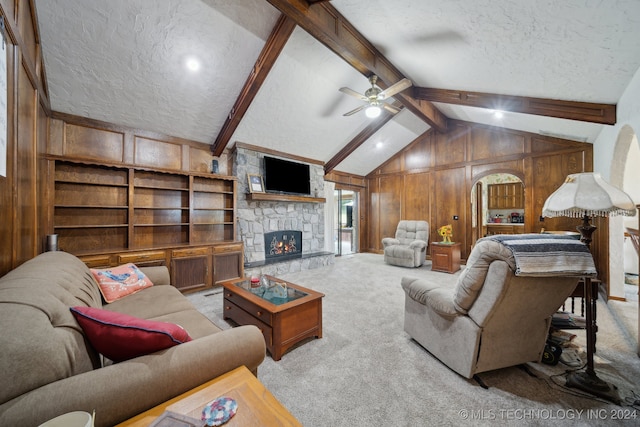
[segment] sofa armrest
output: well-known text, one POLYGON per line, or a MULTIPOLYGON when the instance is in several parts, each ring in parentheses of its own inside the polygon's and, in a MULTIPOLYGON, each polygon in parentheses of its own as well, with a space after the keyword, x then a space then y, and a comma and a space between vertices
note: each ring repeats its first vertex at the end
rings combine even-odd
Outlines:
POLYGON ((90 412, 96 411, 96 427, 112 426, 238 367, 244 365, 254 373, 266 355, 264 337, 257 327, 250 325, 230 329, 175 346, 163 351, 129 360, 57 381, 22 395, 4 404, 6 408, 0 408, 0 425, 37 425, 62 413, 79 410, 90 412))
POLYGON ((428 281, 404 276, 401 280, 401 285, 407 297, 410 298, 423 305, 428 306, 441 316, 450 318, 461 314, 456 309, 453 300, 453 289, 447 288, 428 281))
POLYGON ((400 243, 401 242, 397 239, 389 237, 385 237, 387 238, 383 238, 382 241, 383 247, 385 247, 395 245, 399 245, 400 243))
POLYGON ((151 281, 155 285, 170 285, 170 277, 168 268, 165 266, 153 266, 149 267, 138 267, 151 281))

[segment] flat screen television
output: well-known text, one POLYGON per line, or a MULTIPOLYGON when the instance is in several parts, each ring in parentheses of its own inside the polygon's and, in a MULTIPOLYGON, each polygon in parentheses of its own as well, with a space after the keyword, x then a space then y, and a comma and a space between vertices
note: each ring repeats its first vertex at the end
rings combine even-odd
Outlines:
POLYGON ((266 156, 264 158, 264 168, 265 190, 269 192, 291 194, 310 195, 310 168, 308 164, 305 164, 277 158, 266 156))

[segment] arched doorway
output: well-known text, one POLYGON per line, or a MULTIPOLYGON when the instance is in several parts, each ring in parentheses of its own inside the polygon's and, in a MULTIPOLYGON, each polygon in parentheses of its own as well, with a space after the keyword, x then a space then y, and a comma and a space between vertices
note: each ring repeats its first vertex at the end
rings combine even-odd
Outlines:
MULTIPOLYGON (((640 187, 637 185, 640 180, 640 169, 636 166, 640 164, 640 143, 636 134, 634 135, 628 151, 624 173, 622 189, 631 196, 636 205, 640 203, 640 187)), ((639 263, 638 254, 635 249, 631 238, 627 236, 624 241, 623 252, 625 279, 625 283, 633 283, 637 284, 638 280, 639 263)), ((623 217, 623 226, 625 231, 638 230, 638 213, 633 217, 623 217)))
MULTIPOLYGON (((640 172, 633 161, 638 149, 638 140, 637 135, 631 126, 625 125, 620 129, 614 150, 611 167, 610 183, 616 187, 621 189, 629 194, 635 203, 640 203, 640 190, 636 184, 640 178, 640 172)), ((625 261, 624 238, 624 229, 629 224, 638 224, 637 218, 623 217, 609 217, 609 271, 608 296, 617 299, 625 299, 624 280, 625 261)))
POLYGON ((471 191, 472 245, 481 237, 493 234, 520 234, 524 232, 524 209, 525 205, 524 186, 520 177, 510 173, 494 173, 480 178, 473 186, 471 191))

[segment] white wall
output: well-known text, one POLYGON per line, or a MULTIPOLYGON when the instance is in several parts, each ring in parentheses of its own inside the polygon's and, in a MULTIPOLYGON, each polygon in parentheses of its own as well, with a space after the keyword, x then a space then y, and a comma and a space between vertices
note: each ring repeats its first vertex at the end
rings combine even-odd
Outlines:
MULTIPOLYGON (((617 105, 617 123, 613 126, 605 126, 594 144, 594 171, 600 173, 604 179, 622 189, 624 181, 624 173, 628 152, 634 135, 640 134, 640 68, 626 89, 617 105)), ((623 222, 622 218, 614 217, 610 220, 609 240, 610 274, 610 296, 624 298, 624 285, 623 222)))
MULTIPOLYGON (((630 195, 636 205, 640 203, 640 174, 640 142, 635 134, 628 151, 624 173, 623 190, 630 195)), ((624 255, 624 272, 629 273, 638 274, 638 255, 630 238, 625 238, 623 251, 624 255)), ((635 217, 623 217, 623 226, 638 229, 638 213, 635 217)))

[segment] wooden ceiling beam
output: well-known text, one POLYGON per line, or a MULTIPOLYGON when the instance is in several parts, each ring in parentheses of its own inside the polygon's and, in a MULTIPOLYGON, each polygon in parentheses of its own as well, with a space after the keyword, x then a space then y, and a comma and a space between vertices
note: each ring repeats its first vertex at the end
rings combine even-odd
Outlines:
MULTIPOLYGON (((316 2, 311 6, 307 0, 267 0, 282 13, 290 17, 302 28, 366 77, 376 73, 383 89, 406 77, 360 33, 328 2, 316 2)), ((398 100, 408 109, 418 117, 440 132, 446 131, 447 125, 447 118, 429 101, 413 99, 410 89, 393 96, 398 100)))
POLYGON ((560 118, 611 125, 616 124, 616 105, 527 97, 503 95, 487 93, 417 87, 413 87, 413 94, 414 98, 426 101, 485 108, 489 109, 560 118))
MULTIPOLYGON (((338 164, 339 164, 351 154, 368 139, 385 125, 389 121, 395 116, 384 109, 380 117, 373 121, 363 130, 338 152, 338 153, 325 163, 324 169, 325 175, 333 171, 338 164)), ((398 108, 403 108, 397 101, 392 104, 398 108)))
POLYGON ((289 38, 296 26, 296 23, 285 15, 281 15, 273 29, 241 91, 226 119, 221 130, 213 143, 211 150, 213 156, 217 157, 221 155, 258 92, 289 38))

